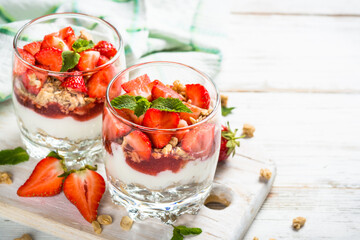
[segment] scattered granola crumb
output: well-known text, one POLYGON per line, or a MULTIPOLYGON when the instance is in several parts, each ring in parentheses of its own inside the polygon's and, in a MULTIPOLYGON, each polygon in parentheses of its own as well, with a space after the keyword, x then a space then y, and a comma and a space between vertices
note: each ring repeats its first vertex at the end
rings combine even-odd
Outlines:
POLYGON ((255 128, 255 127, 250 124, 245 123, 243 126, 243 135, 244 135, 249 138, 252 138, 254 136, 255 128))
POLYGON ((263 178, 267 180, 269 180, 271 178, 272 174, 272 173, 269 169, 265 168, 266 169, 262 169, 261 168, 260 173, 261 178, 263 178))
POLYGON ((9 173, 5 172, 0 172, 0 184, 12 184, 11 175, 9 173))
POLYGON ((172 147, 176 147, 178 143, 178 138, 174 137, 173 136, 169 142, 169 144, 173 145, 172 146, 172 147))
POLYGON ((102 229, 98 221, 93 221, 92 224, 94 231, 96 234, 100 234, 102 231, 102 229))
POLYGON ((306 221, 306 218, 302 217, 297 217, 293 219, 293 223, 292 225, 295 230, 298 230, 303 227, 306 221))
POLYGON ((16 238, 13 240, 32 240, 31 236, 28 234, 23 234, 20 238, 16 238))
POLYGON ((133 220, 129 217, 127 216, 123 216, 125 217, 122 217, 120 224, 120 225, 122 229, 127 231, 131 229, 133 224, 133 220))
POLYGON ((162 150, 161 153, 165 155, 170 154, 172 150, 172 148, 173 148, 171 144, 167 144, 162 150))
POLYGON ((259 238, 255 237, 254 236, 253 240, 259 240, 259 238))
POLYGON ((223 107, 227 107, 228 97, 229 96, 224 95, 220 95, 221 99, 221 106, 223 107))
POLYGON ((100 215, 97 217, 97 221, 102 225, 108 225, 112 223, 112 217, 109 215, 100 215))

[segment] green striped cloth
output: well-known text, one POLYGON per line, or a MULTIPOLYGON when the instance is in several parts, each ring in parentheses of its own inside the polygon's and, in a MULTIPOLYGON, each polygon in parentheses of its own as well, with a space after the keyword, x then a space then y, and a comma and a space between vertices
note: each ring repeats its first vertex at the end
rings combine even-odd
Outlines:
POLYGON ((0 54, 1 58, 0 71, 0 102, 10 98, 11 93, 12 43, 13 37, 19 28, 31 19, 44 15, 57 12, 74 12, 85 13, 105 19, 116 27, 122 35, 125 41, 125 53, 128 66, 141 62, 164 60, 181 62, 196 67, 214 78, 220 70, 222 59, 221 47, 224 46, 225 31, 229 14, 230 0, 219 1, 215 0, 71 0, 46 0, 13 0, 0 0, 0 54))

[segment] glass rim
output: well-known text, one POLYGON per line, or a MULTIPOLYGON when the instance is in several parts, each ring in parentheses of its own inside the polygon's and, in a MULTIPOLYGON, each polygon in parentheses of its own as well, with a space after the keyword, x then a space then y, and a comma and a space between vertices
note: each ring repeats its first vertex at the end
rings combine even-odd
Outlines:
POLYGON ((110 65, 114 63, 120 56, 122 52, 123 48, 123 39, 121 35, 117 29, 113 25, 107 21, 97 17, 90 15, 82 13, 66 12, 61 13, 56 13, 44 15, 37 18, 31 20, 22 26, 18 31, 14 37, 13 42, 13 49, 17 58, 21 60, 24 64, 33 69, 37 71, 46 72, 53 76, 65 76, 84 75, 94 73, 105 68, 110 65), (63 16, 74 17, 79 16, 85 18, 91 19, 100 23, 104 24, 114 31, 119 40, 119 45, 117 49, 117 53, 106 63, 102 65, 96 67, 90 70, 82 71, 78 70, 75 72, 63 72, 53 71, 41 68, 31 64, 22 58, 18 51, 17 44, 20 36, 26 28, 30 26, 34 23, 39 22, 43 20, 49 20, 59 16, 63 16))
POLYGON ((113 79, 110 82, 107 87, 105 98, 105 103, 104 107, 107 107, 110 111, 110 113, 114 115, 119 119, 120 119, 127 124, 135 128, 151 132, 153 131, 168 132, 173 132, 181 130, 186 130, 194 128, 198 126, 207 122, 214 117, 217 112, 220 105, 220 94, 218 89, 216 85, 212 79, 206 74, 195 68, 185 64, 177 62, 169 61, 151 61, 137 64, 127 68, 123 70, 119 73, 115 75, 113 79), (141 67, 145 65, 170 65, 182 68, 187 69, 196 73, 203 77, 206 81, 210 82, 215 90, 216 96, 215 105, 211 113, 205 118, 198 122, 194 124, 185 127, 177 128, 165 129, 153 128, 140 125, 126 119, 119 115, 111 104, 109 95, 111 87, 118 77, 125 73, 141 67))

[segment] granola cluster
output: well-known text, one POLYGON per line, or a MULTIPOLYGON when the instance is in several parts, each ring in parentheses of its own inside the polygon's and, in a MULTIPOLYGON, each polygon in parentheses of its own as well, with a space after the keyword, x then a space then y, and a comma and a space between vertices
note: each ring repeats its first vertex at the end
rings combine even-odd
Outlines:
POLYGON ((295 230, 298 230, 303 227, 306 221, 306 218, 302 217, 297 217, 293 219, 293 223, 292 225, 295 230))
POLYGON ((11 175, 9 173, 5 172, 0 172, 0 184, 12 184, 11 175))

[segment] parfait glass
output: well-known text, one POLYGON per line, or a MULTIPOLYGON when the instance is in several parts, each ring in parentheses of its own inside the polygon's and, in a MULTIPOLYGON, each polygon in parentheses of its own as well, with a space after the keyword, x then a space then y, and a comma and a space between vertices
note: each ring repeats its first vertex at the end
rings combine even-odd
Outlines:
POLYGON ((103 119, 103 143, 105 151, 104 158, 109 190, 113 202, 124 206, 133 220, 143 220, 149 217, 156 218, 167 224, 171 224, 176 221, 177 217, 183 214, 197 214, 210 192, 218 160, 221 136, 219 93, 216 86, 208 76, 194 68, 180 63, 158 61, 139 64, 126 69, 116 76, 108 86, 103 119), (116 108, 111 105, 111 100, 115 97, 125 93, 116 86, 145 74, 153 80, 158 79, 163 83, 170 85, 177 79, 184 84, 201 84, 208 90, 211 100, 210 106, 213 110, 206 118, 190 126, 173 129, 161 129, 145 127, 134 123, 123 117, 116 108), (167 135, 172 137, 176 137, 177 141, 171 143, 172 147, 167 149, 157 149, 151 143, 151 156, 147 161, 141 161, 144 154, 141 140, 137 144, 135 135, 142 135, 138 132, 157 138, 167 135), (183 140, 187 134, 194 137, 195 148, 191 151, 183 146, 183 140), (136 148, 129 146, 129 141, 135 141, 131 144, 136 148))
MULTIPOLYGON (((14 56, 13 61, 13 104, 22 140, 31 156, 40 160, 51 151, 56 151, 65 158, 65 162, 67 166, 91 164, 102 155, 101 134, 102 115, 106 88, 111 79, 118 73, 126 67, 124 54, 123 41, 118 31, 109 23, 99 18, 84 14, 74 13, 60 13, 48 15, 32 20, 19 29, 13 41, 14 56), (37 60, 32 62, 24 56, 24 46, 30 43, 43 40, 45 35, 48 35, 68 27, 72 28, 76 37, 92 40, 95 44, 101 41, 106 41, 112 44, 117 51, 115 55, 103 62, 97 64, 94 68, 81 71, 75 68, 65 72, 49 70, 50 69, 38 64, 37 60), (74 91, 61 85, 67 77, 83 77, 87 91, 80 92, 74 91), (90 94, 90 85, 95 93, 90 94)), ((67 50, 72 50, 71 44, 67 50)))

